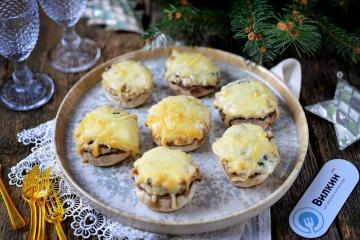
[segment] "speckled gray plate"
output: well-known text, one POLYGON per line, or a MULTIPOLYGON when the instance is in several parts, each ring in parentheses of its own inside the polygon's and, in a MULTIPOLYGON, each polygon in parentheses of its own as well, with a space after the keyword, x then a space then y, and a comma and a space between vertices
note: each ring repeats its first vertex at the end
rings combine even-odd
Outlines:
POLYGON ((213 95, 202 99, 212 112, 213 128, 207 142, 191 154, 201 173, 202 179, 191 202, 181 209, 171 213, 160 213, 152 211, 139 202, 135 195, 134 186, 130 173, 134 159, 129 159, 119 165, 107 168, 102 168, 82 163, 81 157, 76 153, 73 135, 74 130, 86 113, 101 105, 108 104, 100 83, 102 72, 114 63, 126 59, 131 59, 140 61, 149 68, 153 75, 155 83, 152 99, 148 101, 146 105, 129 111, 138 115, 138 121, 141 133, 141 154, 155 146, 144 124, 148 108, 163 98, 175 94, 168 88, 164 78, 164 71, 165 59, 172 52, 170 48, 152 51, 139 51, 130 53, 111 60, 88 73, 72 88, 64 100, 58 112, 55 133, 56 152, 65 176, 74 189, 95 208, 101 212, 116 219, 122 223, 133 227, 156 232, 178 234, 194 233, 215 230, 236 224, 247 218, 254 216, 280 199, 296 178, 301 167, 307 150, 308 140, 308 129, 304 113, 299 103, 293 96, 288 88, 270 72, 262 67, 253 67, 246 65, 244 59, 232 54, 209 48, 183 48, 179 50, 189 50, 201 52, 215 61, 221 71, 221 80, 217 90, 226 83, 242 78, 253 77, 265 83, 279 99, 280 109, 280 117, 271 128, 275 135, 281 158, 280 164, 273 173, 262 185, 251 188, 237 188, 231 185, 223 174, 216 158, 211 149, 211 144, 225 132, 225 127, 213 105, 213 95))

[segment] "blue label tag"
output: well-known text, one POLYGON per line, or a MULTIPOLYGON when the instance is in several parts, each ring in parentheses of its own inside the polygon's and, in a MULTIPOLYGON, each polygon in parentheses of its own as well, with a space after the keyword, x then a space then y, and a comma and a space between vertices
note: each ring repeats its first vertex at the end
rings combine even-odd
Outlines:
POLYGON ((339 159, 333 159, 335 160, 328 161, 322 168, 307 190, 290 214, 289 219, 290 226, 294 232, 303 237, 310 238, 314 238, 322 236, 328 229, 343 205, 356 185, 359 180, 359 172, 353 164, 345 160, 339 159))

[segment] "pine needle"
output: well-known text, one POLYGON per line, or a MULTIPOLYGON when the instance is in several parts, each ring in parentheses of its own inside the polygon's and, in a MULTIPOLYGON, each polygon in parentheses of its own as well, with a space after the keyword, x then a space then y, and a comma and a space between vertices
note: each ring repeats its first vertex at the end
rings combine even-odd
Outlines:
MULTIPOLYGON (((227 11, 222 11, 215 9, 202 8, 191 5, 190 1, 161 0, 167 6, 163 8, 163 16, 145 32, 143 36, 146 40, 148 48, 164 47, 174 43, 175 38, 189 45, 203 44, 213 37, 220 37, 225 40, 232 37, 237 40, 245 57, 260 64, 272 60, 278 55, 283 54, 288 48, 293 48, 299 56, 311 56, 318 50, 321 44, 346 59, 356 63, 360 62, 360 30, 351 34, 335 24, 327 17, 319 11, 321 6, 318 0, 298 0, 286 5, 275 13, 272 5, 266 0, 238 0, 232 1, 231 9, 227 11)), ((345 12, 351 7, 350 0, 343 0, 340 11, 345 12)), ((330 0, 329 5, 340 4, 337 0, 330 0)))
POLYGON ((349 59, 356 64, 360 61, 360 38, 359 34, 351 34, 347 32, 343 29, 331 22, 326 16, 321 15, 316 18, 318 25, 323 33, 323 41, 330 51, 335 52, 339 55, 343 57, 344 59, 349 60, 349 59))

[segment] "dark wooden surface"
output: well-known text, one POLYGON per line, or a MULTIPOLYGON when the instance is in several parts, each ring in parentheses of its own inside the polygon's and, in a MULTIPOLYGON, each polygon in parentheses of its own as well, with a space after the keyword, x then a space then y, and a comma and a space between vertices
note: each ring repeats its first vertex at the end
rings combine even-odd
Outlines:
MULTIPOLYGON (((41 109, 24 113, 12 112, 0 107, 0 161, 4 167, 3 176, 7 176, 10 168, 30 153, 31 146, 25 146, 18 143, 15 134, 24 129, 34 127, 55 117, 58 108, 65 95, 83 74, 62 74, 49 67, 47 59, 48 52, 58 41, 61 35, 61 29, 42 14, 41 21, 41 32, 39 41, 29 60, 29 64, 35 71, 47 72, 52 76, 55 82, 55 95, 49 103, 41 109)), ((289 213, 316 175, 320 167, 327 161, 334 158, 343 158, 353 162, 360 170, 360 141, 343 151, 338 150, 334 128, 331 124, 313 115, 306 113, 309 124, 310 138, 310 143, 305 163, 296 181, 287 194, 276 204, 272 208, 272 233, 273 239, 301 239, 291 231, 288 222, 289 213)), ((303 82, 300 102, 303 106, 332 98, 336 87, 336 70, 343 70, 349 77, 349 82, 360 89, 360 67, 347 67, 340 58, 320 52, 321 57, 317 56, 309 59, 301 59, 302 65, 303 82)), ((108 32, 100 27, 87 27, 83 20, 76 26, 81 36, 85 36, 95 40, 102 48, 102 56, 99 63, 119 55, 142 47, 142 40, 137 34, 108 32)), ((320 239, 359 239, 360 233, 360 188, 356 187, 328 232, 320 239)), ((11 228, 3 202, 0 200, 0 239, 8 240, 27 239, 28 228, 15 231, 11 228)), ((20 191, 17 187, 6 185, 16 204, 27 219, 29 219, 28 207, 21 198, 20 191)), ((11 75, 12 68, 9 62, 0 58, 0 83, 11 75)), ((70 228, 70 222, 66 221, 62 224, 69 239, 77 239, 70 228)), ((48 239, 56 239, 56 233, 54 227, 48 227, 48 239)))

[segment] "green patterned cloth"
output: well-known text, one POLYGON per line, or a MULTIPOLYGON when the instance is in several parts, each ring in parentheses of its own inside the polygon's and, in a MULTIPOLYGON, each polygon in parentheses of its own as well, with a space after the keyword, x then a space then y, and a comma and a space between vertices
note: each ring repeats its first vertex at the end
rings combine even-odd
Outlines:
POLYGON ((85 12, 84 16, 89 18, 88 23, 90 25, 105 25, 107 30, 122 31, 128 31, 140 33, 143 31, 140 22, 136 17, 143 13, 136 13, 134 10, 135 1, 129 0, 89 0, 88 6, 85 12))

